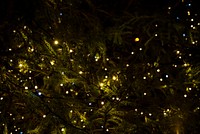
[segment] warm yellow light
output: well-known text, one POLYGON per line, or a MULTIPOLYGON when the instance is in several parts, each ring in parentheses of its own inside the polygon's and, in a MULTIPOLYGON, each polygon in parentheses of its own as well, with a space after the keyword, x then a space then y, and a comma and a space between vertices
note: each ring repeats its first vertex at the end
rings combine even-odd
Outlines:
POLYGON ((187 11, 188 17, 190 15, 190 11, 187 11))
POLYGON ((136 39, 135 37, 135 42, 139 42, 140 39, 137 37, 136 39))
POLYGON ((83 72, 81 71, 79 71, 79 74, 83 74, 83 72))
POLYGON ((23 65, 21 62, 19 65, 20 69, 23 65))
POLYGON ((53 65, 55 64, 55 60, 50 61, 50 64, 53 65))
POLYGON ((55 40, 54 43, 55 45, 59 44, 58 40, 55 40))
POLYGON ((100 86, 103 87, 104 85, 104 83, 100 83, 100 86))
POLYGON ((113 80, 117 80, 117 77, 115 76, 112 77, 113 80))
POLYGON ((70 49, 70 53, 74 52, 72 51, 74 50, 70 49))

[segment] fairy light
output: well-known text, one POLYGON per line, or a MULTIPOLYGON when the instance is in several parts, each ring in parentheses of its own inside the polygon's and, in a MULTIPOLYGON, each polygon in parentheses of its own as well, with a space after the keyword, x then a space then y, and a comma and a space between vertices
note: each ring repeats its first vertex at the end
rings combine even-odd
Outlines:
POLYGON ((83 72, 81 71, 79 71, 79 74, 83 74, 83 72))
POLYGON ((65 130, 65 128, 62 128, 61 131, 64 132, 65 130))
POLYGON ((190 16, 190 11, 187 11, 188 16, 190 16))
POLYGON ((54 43, 56 45, 60 44, 59 43, 58 40, 55 40, 54 43))
POLYGON ((46 115, 43 115, 43 118, 46 118, 46 115))
POLYGON ((21 62, 19 65, 19 68, 22 68, 23 66, 23 64, 21 62))
POLYGON ((71 49, 68 51, 71 53, 74 51, 71 49))
POLYGON ((141 40, 138 38, 139 37, 135 38, 135 42, 139 42, 141 40))
POLYGON ((55 65, 55 60, 53 60, 51 61, 50 62, 51 65, 55 65))
POLYGON ((41 96, 43 94, 40 92, 38 92, 38 95, 41 96))
POLYGON ((61 83, 60 86, 63 86, 63 83, 61 83))
POLYGON ((117 80, 117 77, 115 76, 112 77, 113 80, 117 80))
POLYGON ((101 88, 102 87, 104 86, 104 83, 101 83, 99 84, 101 88))

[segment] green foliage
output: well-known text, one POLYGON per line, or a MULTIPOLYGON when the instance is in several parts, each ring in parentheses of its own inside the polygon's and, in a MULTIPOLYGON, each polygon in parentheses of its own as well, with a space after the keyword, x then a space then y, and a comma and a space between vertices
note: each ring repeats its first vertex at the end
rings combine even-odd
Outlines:
MULTIPOLYGON (((177 129, 176 133, 188 132, 199 125, 197 119, 187 128, 187 121, 192 117, 198 117, 199 109, 199 63, 192 64, 187 55, 188 47, 197 39, 198 31, 192 30, 187 30, 189 36, 187 42, 182 36, 185 26, 174 21, 160 13, 150 15, 142 14, 138 11, 134 14, 121 12, 119 15, 115 9, 108 9, 104 4, 87 0, 81 2, 77 0, 70 1, 56 0, 41 1, 31 1, 34 5, 39 4, 35 9, 31 21, 26 18, 23 14, 19 16, 14 25, 5 35, 11 35, 7 43, 4 35, 0 34, 0 41, 9 44, 2 47, 0 77, 0 106, 0 125, 4 124, 0 131, 5 133, 13 131, 18 127, 25 133, 36 134, 42 134, 46 133, 59 134, 71 133, 80 134, 97 134, 104 133, 121 134, 128 133, 132 134, 143 133, 172 133, 177 129)), ((8 29, 7 20, 4 24, 0 25, 0 29, 8 29)))

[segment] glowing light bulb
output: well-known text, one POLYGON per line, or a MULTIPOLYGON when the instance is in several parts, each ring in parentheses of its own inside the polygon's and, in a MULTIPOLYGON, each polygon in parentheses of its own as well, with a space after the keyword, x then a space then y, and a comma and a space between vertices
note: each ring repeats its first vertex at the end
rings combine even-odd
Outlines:
POLYGON ((41 96, 43 94, 40 92, 38 92, 38 95, 41 96))
POLYGON ((141 40, 138 38, 139 37, 135 38, 135 42, 139 42, 141 40))
POLYGON ((100 83, 100 86, 103 87, 104 85, 104 83, 100 83))
POLYGON ((117 77, 115 76, 112 77, 113 80, 117 80, 117 77))
POLYGON ((64 132, 65 130, 65 128, 62 128, 61 131, 64 132))
POLYGON ((79 74, 83 74, 83 72, 81 71, 79 71, 79 74))
POLYGON ((56 45, 60 44, 59 43, 58 40, 55 40, 54 43, 56 45))
POLYGON ((55 64, 55 60, 50 61, 50 64, 53 65, 55 64))
POLYGON ((24 66, 23 65, 21 62, 19 65, 20 68, 24 66))
POLYGON ((157 72, 160 72, 160 69, 157 69, 157 72))

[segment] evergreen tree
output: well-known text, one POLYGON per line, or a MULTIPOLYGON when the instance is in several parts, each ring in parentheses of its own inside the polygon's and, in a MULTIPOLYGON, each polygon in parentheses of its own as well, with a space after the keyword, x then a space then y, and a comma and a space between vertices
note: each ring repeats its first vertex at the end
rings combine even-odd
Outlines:
POLYGON ((6 3, 2 3, 2 18, 0 26, 1 57, 0 88, 0 131, 6 134, 13 133, 47 134, 45 133, 60 134, 74 133, 79 134, 104 134, 108 133, 113 134, 120 134, 161 133, 166 134, 177 133, 198 133, 199 119, 199 44, 199 28, 198 17, 192 9, 191 2, 185 1, 177 3, 162 3, 152 2, 145 5, 145 1, 135 1, 131 0, 125 3, 123 0, 115 1, 91 1, 87 0, 83 1, 77 0, 70 1, 60 0, 32 0, 28 2, 21 0, 10 0, 6 3), (184 16, 178 12, 184 12, 184 16))

